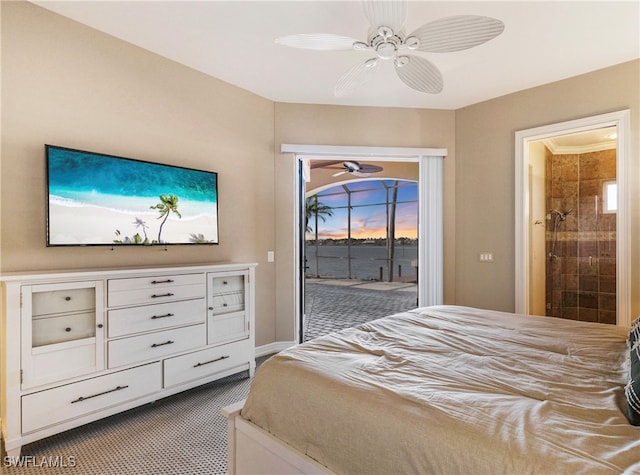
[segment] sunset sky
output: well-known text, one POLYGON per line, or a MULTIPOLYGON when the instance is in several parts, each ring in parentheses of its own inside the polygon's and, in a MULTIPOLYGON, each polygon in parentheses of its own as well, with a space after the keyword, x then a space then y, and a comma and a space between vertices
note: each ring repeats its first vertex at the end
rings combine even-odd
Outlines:
MULTIPOLYGON (((351 218, 351 237, 357 239, 386 238, 386 193, 381 180, 369 180, 367 181, 352 182, 347 185, 352 192, 351 203, 352 207, 351 218)), ((341 185, 319 192, 318 197, 319 203, 333 207, 333 217, 325 216, 326 222, 319 219, 318 224, 319 231, 318 235, 319 239, 333 238, 338 239, 346 238, 348 221, 347 214, 347 194, 341 185)), ((417 238, 417 182, 402 181, 398 193, 398 204, 396 210, 396 238, 404 237, 411 238, 417 238)), ((307 233, 307 239, 314 239, 315 233, 307 233)), ((386 184, 391 184, 394 180, 385 180, 386 184)), ((314 228, 313 217, 309 227, 314 228)), ((390 199, 392 195, 391 189, 389 195, 390 199)))

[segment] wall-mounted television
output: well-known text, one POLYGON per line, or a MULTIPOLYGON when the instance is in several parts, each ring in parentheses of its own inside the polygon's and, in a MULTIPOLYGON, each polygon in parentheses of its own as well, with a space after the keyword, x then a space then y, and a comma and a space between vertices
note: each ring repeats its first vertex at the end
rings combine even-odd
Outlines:
POLYGON ((216 172, 200 170, 50 145, 45 145, 47 186, 47 246, 143 245, 218 244, 218 178, 216 172))

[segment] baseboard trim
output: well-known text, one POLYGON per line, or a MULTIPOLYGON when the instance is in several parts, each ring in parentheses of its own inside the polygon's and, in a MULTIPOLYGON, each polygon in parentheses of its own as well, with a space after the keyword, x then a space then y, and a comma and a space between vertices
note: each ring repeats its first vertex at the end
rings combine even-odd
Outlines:
POLYGON ((260 346, 256 347, 255 352, 256 357, 259 357, 277 353, 281 351, 297 344, 296 342, 292 341, 286 341, 282 342, 275 342, 260 346))

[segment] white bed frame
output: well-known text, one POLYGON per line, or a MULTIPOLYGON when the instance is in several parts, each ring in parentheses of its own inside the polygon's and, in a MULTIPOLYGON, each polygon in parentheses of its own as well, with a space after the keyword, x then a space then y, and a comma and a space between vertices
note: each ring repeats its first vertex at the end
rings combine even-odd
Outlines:
POLYGON ((245 401, 244 400, 223 408, 222 413, 228 420, 228 474, 267 474, 271 475, 282 474, 319 474, 328 475, 335 474, 317 462, 255 425, 239 416, 245 401))

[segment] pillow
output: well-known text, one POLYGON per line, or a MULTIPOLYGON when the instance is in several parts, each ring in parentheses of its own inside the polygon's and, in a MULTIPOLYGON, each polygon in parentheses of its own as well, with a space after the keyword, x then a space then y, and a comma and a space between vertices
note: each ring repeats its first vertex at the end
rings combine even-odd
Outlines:
POLYGON ((632 348, 636 342, 640 340, 640 316, 632 322, 629 332, 628 341, 629 348, 632 348))
POLYGON ((627 399, 628 409, 628 419, 632 425, 640 426, 640 339, 635 341, 635 342, 630 351, 630 377, 629 382, 625 388, 625 394, 627 399))

